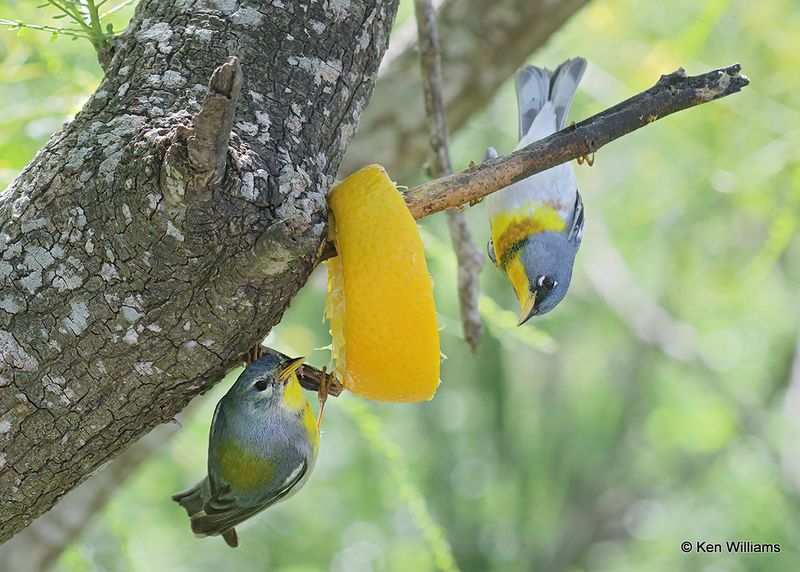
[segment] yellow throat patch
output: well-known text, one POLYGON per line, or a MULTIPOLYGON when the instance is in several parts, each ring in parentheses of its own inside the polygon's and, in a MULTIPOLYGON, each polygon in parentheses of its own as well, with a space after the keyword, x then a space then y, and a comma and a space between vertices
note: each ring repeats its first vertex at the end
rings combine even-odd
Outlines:
POLYGON ((495 257, 501 269, 505 271, 511 281, 518 299, 522 302, 527 299, 529 288, 529 283, 519 256, 521 246, 528 237, 546 231, 564 231, 567 225, 552 205, 530 202, 520 207, 500 214, 491 220, 491 231, 495 257))
POLYGON ((303 424, 308 434, 315 451, 319 443, 319 433, 315 417, 298 381, 296 374, 292 373, 289 381, 283 395, 283 404, 289 409, 302 415, 303 424))

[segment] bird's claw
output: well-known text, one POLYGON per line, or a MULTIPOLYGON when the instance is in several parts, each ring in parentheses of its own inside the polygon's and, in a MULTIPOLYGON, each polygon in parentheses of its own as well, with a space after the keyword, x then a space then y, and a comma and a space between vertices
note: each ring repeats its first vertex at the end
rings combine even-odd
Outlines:
POLYGON ((591 155, 587 154, 577 158, 577 163, 582 166, 585 162, 589 167, 593 166, 595 159, 595 153, 592 151, 591 155))
POLYGON ((245 356, 245 364, 247 367, 262 357, 263 353, 261 343, 259 342, 249 349, 245 356))

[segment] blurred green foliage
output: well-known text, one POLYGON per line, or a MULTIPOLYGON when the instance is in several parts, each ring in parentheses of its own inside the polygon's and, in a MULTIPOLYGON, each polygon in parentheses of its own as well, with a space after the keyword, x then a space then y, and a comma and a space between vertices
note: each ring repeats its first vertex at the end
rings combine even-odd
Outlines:
MULTIPOLYGON (((641 3, 634 0, 596 0, 574 17, 531 61, 552 66, 569 56, 586 55, 591 62, 571 115, 584 118, 653 84, 660 75, 683 65, 690 74, 740 61, 753 83, 742 93, 659 121, 600 150, 594 168, 576 168, 589 220, 571 293, 556 311, 518 330, 514 294, 497 271, 488 265, 481 276, 487 337, 474 357, 460 336, 453 257, 441 215, 422 223, 443 331, 443 384, 433 402, 417 405, 370 404, 348 396, 329 401, 318 467, 303 492, 241 528, 242 548, 230 552, 220 540, 193 540, 184 514, 168 497, 204 474, 207 433, 214 405, 234 379, 231 375, 206 396, 183 431, 133 477, 57 564, 61 570, 425 570, 444 563, 450 550, 462 570, 800 570, 800 451, 792 424, 800 412, 784 404, 798 332, 800 177, 800 6, 795 0, 641 3), (683 554, 680 542, 738 540, 781 544, 781 554, 683 554), (586 264, 617 254, 631 271, 610 277, 617 290, 603 290, 586 264)), ((99 80, 100 70, 90 46, 29 33, 0 33, 0 102, 0 182, 7 184, 60 124, 75 113, 99 80)), ((325 276, 317 270, 268 341, 321 367, 328 359, 329 337, 321 321, 325 276)), ((455 165, 464 167, 490 144, 507 153, 515 145, 516 113, 511 84, 453 139, 455 165)), ((12 2, 0 8, 0 16, 36 21, 31 2, 12 2)), ((484 244, 488 230, 481 206, 467 211, 475 236, 484 244)), ((407 0, 400 15, 412 12, 407 0)))
POLYGON ((17 31, 28 30, 49 33, 51 42, 65 36, 73 40, 82 38, 88 40, 99 54, 104 49, 113 47, 116 35, 114 30, 113 23, 107 20, 110 15, 132 4, 135 0, 121 0, 117 5, 107 6, 110 0, 44 0, 36 8, 46 8, 57 11, 52 17, 53 24, 32 22, 19 19, 0 18, 0 26, 4 26, 17 31))

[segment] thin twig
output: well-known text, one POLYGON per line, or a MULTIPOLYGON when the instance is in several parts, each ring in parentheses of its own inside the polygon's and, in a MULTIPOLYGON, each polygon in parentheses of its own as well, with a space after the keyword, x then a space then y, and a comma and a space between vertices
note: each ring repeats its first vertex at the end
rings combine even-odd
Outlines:
POLYGON ((735 64, 696 76, 687 76, 682 67, 671 74, 662 76, 653 87, 575 125, 571 126, 510 155, 485 162, 480 165, 455 174, 443 177, 408 190, 405 194, 405 199, 413 215, 417 219, 452 207, 478 200, 515 182, 576 158, 587 156, 606 144, 667 115, 735 93, 750 83, 740 72, 742 66, 735 64))
MULTIPOLYGON (((431 145, 435 154, 429 170, 432 177, 440 177, 451 174, 453 170, 449 147, 449 137, 444 99, 439 42, 435 10, 430 0, 415 0, 415 10, 417 23, 422 81, 429 124, 431 145)), ((476 351, 483 335, 483 326, 478 306, 479 290, 479 274, 483 266, 483 255, 474 243, 464 215, 460 210, 453 208, 447 210, 448 224, 452 243, 458 262, 458 295, 464 336, 472 351, 476 351)))
MULTIPOLYGON (((100 14, 99 16, 101 20, 115 13, 129 5, 135 2, 137 0, 124 0, 119 4, 115 6, 100 14)), ((102 4, 98 4, 98 8, 102 6, 102 4)))
POLYGON ((0 26, 8 26, 12 31, 20 29, 29 29, 46 32, 57 36, 62 35, 70 37, 75 37, 86 38, 87 34, 82 29, 72 28, 63 28, 55 26, 34 24, 27 23, 20 21, 9 20, 0 18, 0 26))
POLYGON ((91 37, 92 29, 84 20, 79 12, 71 5, 71 9, 64 6, 55 0, 45 0, 51 5, 59 10, 67 17, 78 23, 87 34, 91 37))
POLYGON ((337 397, 341 394, 344 389, 341 383, 333 373, 329 373, 324 370, 320 370, 316 367, 304 364, 297 371, 298 380, 301 386, 306 390, 319 392, 321 387, 326 387, 325 392, 326 397, 332 396, 337 397))

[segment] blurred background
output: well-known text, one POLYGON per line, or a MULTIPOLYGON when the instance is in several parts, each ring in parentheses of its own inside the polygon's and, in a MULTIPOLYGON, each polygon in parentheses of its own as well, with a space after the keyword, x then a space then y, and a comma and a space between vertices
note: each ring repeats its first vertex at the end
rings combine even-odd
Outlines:
MULTIPOLYGON (((383 405, 347 396, 329 401, 318 465, 304 491, 240 528, 241 548, 232 552, 218 539, 194 540, 183 512, 168 496, 203 476, 212 409, 239 372, 232 373, 191 405, 181 423, 158 428, 124 467, 111 467, 83 486, 87 499, 74 501, 70 511, 37 530, 36 547, 50 550, 38 560, 10 560, 16 538, 0 549, 0 570, 18 562, 65 571, 138 570, 315 570, 352 571, 453 569, 472 570, 800 570, 800 363, 798 337, 800 266, 800 103, 800 5, 794 0, 755 3, 739 0, 653 2, 594 0, 578 11, 528 61, 552 67, 570 56, 585 55, 590 63, 570 116, 580 120, 651 86, 660 75, 684 66, 691 75, 739 61, 753 84, 739 94, 671 116, 602 148, 593 167, 576 166, 588 222, 570 294, 555 311, 517 329, 517 304, 508 282, 489 264, 483 269, 480 305, 487 335, 474 356, 462 340, 456 296, 455 261, 442 214, 421 223, 442 326, 443 382, 434 401, 419 405, 383 405), (679 543, 736 540, 781 544, 780 554, 683 554, 679 543)), ((0 189, 6 186, 61 124, 77 112, 101 79, 101 72, 89 43, 27 30, 20 32, 0 30, 0 189)), ((321 317, 326 284, 325 269, 319 267, 266 342, 321 367, 328 362, 330 337, 321 317)), ((516 105, 511 79, 452 135, 455 167, 479 160, 488 144, 507 154, 516 145, 516 105)), ((0 6, 0 17, 45 23, 51 14, 28 1, 11 1, 0 6)), ((465 211, 482 250, 489 233, 481 205, 465 211)), ((402 185, 424 181, 422 168, 399 177, 390 160, 383 163, 402 185)), ((396 29, 413 19, 413 2, 403 0, 396 29)), ((133 10, 129 4, 113 16, 116 29, 122 29, 133 10)))

